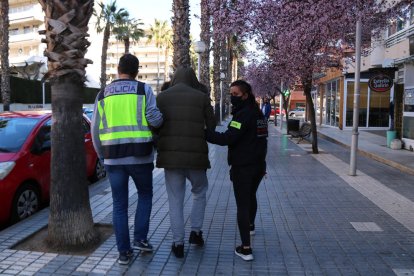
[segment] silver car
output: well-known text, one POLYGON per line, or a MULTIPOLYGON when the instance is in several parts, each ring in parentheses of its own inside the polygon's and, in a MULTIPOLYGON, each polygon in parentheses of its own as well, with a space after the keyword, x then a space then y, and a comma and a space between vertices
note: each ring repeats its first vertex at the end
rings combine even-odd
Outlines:
POLYGON ((299 107, 289 111, 289 116, 292 117, 304 117, 305 115, 305 108, 301 107, 299 107))

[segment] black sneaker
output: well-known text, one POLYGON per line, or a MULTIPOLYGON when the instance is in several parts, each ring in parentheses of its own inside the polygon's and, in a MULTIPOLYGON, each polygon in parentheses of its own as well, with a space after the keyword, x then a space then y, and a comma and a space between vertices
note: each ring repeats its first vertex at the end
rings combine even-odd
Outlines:
POLYGON ((123 252, 119 254, 118 263, 122 265, 127 265, 129 264, 131 260, 133 255, 133 251, 131 250, 130 250, 126 252, 123 252))
POLYGON ((200 231, 199 230, 198 235, 196 231, 191 231, 189 239, 189 243, 191 244, 195 244, 199 246, 203 246, 204 244, 204 240, 202 236, 202 231, 200 231))
POLYGON ((235 254, 243 259, 243 260, 248 261, 252 261, 254 258, 252 253, 252 249, 250 248, 246 249, 242 246, 237 246, 235 250, 235 254))
POLYGON ((175 245, 175 243, 173 243, 172 246, 172 252, 174 253, 175 257, 179 258, 183 258, 184 256, 184 245, 182 244, 175 245))
POLYGON ((250 235, 255 235, 255 225, 254 224, 250 224, 250 235))
POLYGON ((142 240, 144 241, 134 241, 132 247, 135 249, 142 250, 140 251, 152 252, 153 250, 153 246, 146 240, 142 240))

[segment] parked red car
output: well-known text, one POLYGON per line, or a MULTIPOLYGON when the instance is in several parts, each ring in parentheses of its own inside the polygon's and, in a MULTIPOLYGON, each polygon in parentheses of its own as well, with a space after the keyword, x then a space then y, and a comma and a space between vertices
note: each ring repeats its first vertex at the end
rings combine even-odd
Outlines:
MULTIPOLYGON (((270 120, 274 120, 275 116, 275 114, 280 115, 280 111, 279 107, 273 107, 273 105, 271 111, 270 116, 270 120)), ((285 115, 285 112, 283 108, 282 110, 282 114, 285 115)))
MULTIPOLYGON (((50 146, 50 134, 52 122, 51 111, 20 111, 18 112, 6 112, 0 113, 0 225, 9 222, 16 222, 25 218, 38 211, 42 204, 48 202, 49 198, 50 170, 51 155, 50 146)), ((84 114, 83 126, 85 137, 85 147, 87 167, 87 176, 93 181, 100 179, 106 176, 104 166, 98 158, 92 144, 89 119, 84 114)))

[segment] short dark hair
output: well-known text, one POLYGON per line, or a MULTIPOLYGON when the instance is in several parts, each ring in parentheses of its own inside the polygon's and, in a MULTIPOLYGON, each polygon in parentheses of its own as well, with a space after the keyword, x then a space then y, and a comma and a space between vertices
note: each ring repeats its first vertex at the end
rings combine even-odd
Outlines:
POLYGON ((120 59, 119 61, 118 68, 119 73, 126 74, 130 75, 135 77, 137 75, 139 66, 139 61, 137 57, 131 54, 124 54, 120 59))
POLYGON ((243 80, 237 80, 233 82, 232 82, 230 86, 231 87, 235 86, 239 87, 239 88, 242 92, 247 94, 248 96, 248 100, 252 102, 255 102, 255 97, 253 94, 251 85, 247 82, 243 80))

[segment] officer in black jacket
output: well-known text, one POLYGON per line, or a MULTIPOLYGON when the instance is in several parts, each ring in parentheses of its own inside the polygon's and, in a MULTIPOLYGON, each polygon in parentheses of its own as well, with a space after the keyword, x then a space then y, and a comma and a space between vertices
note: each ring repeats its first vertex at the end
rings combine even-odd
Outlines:
POLYGON ((233 117, 225 133, 220 133, 206 129, 206 138, 208 142, 224 146, 228 144, 228 162, 231 167, 230 174, 230 178, 233 183, 234 192, 237 206, 237 218, 242 244, 241 246, 236 247, 235 254, 247 261, 253 260, 252 250, 250 244, 250 234, 254 234, 254 224, 257 208, 256 192, 261 181, 266 172, 267 135, 268 137, 267 122, 256 102, 250 84, 242 80, 237 80, 230 85, 231 101, 233 108, 232 113, 233 117))

